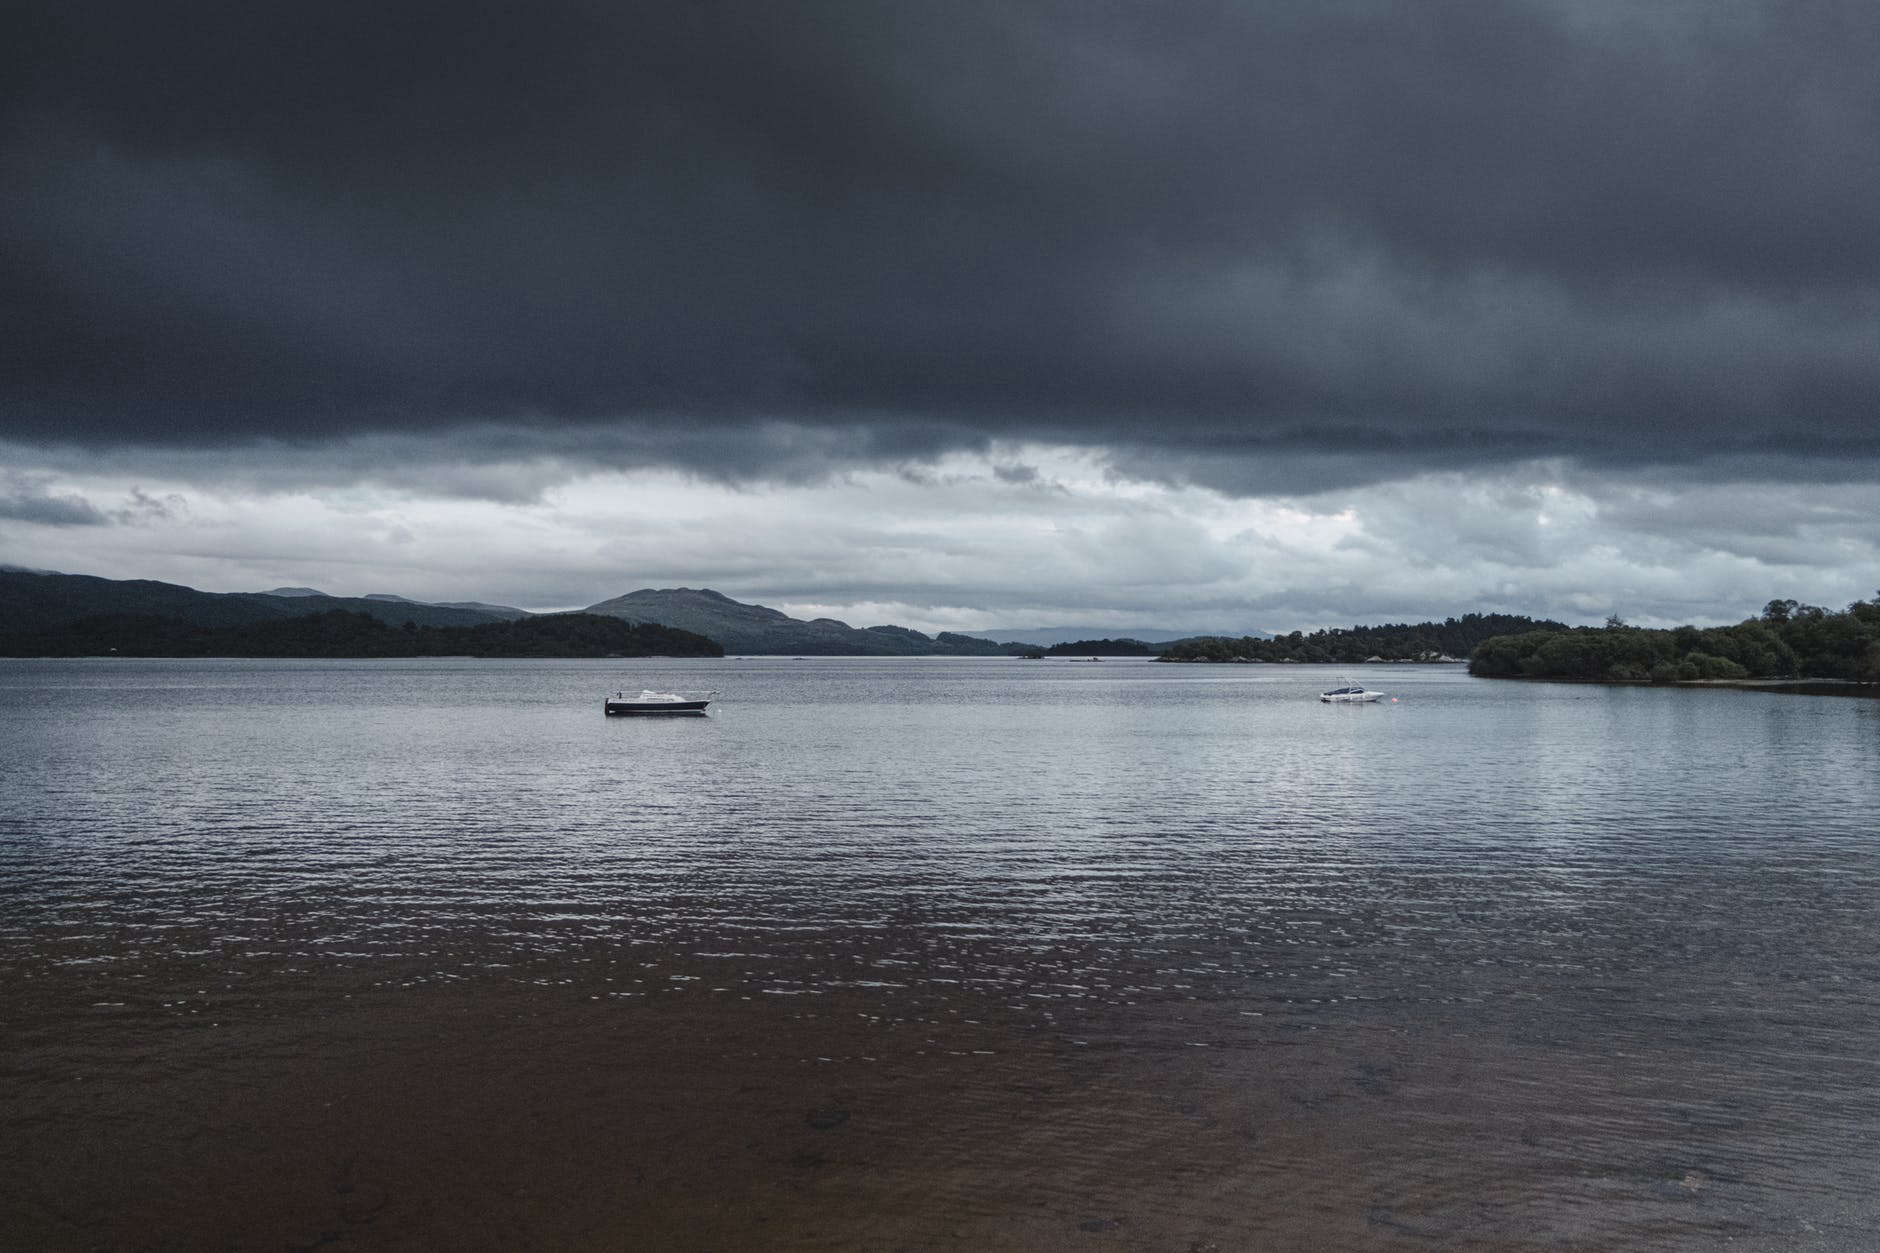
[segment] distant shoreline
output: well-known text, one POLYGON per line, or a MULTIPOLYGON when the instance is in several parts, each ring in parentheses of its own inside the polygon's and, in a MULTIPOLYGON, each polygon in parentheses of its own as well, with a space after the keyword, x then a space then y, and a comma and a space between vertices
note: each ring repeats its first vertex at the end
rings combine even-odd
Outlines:
POLYGON ((1863 683, 1852 680, 1828 679, 1703 679, 1660 682, 1648 679, 1615 679, 1514 675, 1477 675, 1471 677, 1500 681, 1655 688, 1714 688, 1794 694, 1880 698, 1880 683, 1863 683))
POLYGON ((1270 660, 1265 658, 1192 656, 1176 657, 1161 655, 1150 660, 1175 664, 1297 666, 1341 666, 1468 665, 1467 659, 1450 656, 1427 658, 1403 658, 1351 661, 1316 661, 1285 659, 1270 660))

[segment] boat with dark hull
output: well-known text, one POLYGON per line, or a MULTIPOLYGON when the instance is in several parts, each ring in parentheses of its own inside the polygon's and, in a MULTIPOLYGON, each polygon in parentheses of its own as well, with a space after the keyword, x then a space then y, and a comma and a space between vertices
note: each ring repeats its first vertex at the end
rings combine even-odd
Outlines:
POLYGON ((715 692, 666 693, 643 689, 637 696, 630 697, 623 691, 603 700, 604 713, 609 716, 636 716, 640 715, 667 716, 677 715, 704 716, 715 692))

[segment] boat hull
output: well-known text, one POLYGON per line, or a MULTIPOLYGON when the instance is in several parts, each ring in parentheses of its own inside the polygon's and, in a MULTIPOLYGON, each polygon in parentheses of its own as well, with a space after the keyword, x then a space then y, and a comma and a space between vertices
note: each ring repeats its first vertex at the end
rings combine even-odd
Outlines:
POLYGON ((666 702, 640 702, 628 700, 606 699, 604 703, 604 713, 608 716, 697 716, 705 714, 710 700, 666 702))
POLYGON ((1321 694, 1319 698, 1322 703, 1365 703, 1377 701, 1383 693, 1367 692, 1355 695, 1343 694, 1336 695, 1330 694, 1321 694))

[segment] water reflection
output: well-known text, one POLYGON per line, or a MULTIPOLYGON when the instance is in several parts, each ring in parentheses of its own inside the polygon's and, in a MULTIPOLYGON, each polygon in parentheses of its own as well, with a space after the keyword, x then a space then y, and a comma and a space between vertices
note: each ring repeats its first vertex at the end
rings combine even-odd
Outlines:
MULTIPOLYGON (((204 1019, 263 1021, 346 997, 459 987, 638 1008, 697 1003, 714 1033, 766 1022, 744 1065, 898 1056, 919 1075, 932 1057, 971 1062, 1043 1047, 1102 1058, 1104 1082, 1192 1095, 1147 1113, 1116 1088, 1059 1104, 1042 1125, 961 1106, 962 1133, 1026 1142, 1059 1172, 1092 1119, 1145 1140, 1185 1102, 1209 1135, 1158 1150, 1221 1187, 1255 1169, 1219 1128, 1253 1124, 1351 1173, 1342 1192, 1289 1176, 1282 1187, 1360 1221, 1367 1238, 1505 1242, 1539 1232, 1596 1244, 1793 1234, 1865 1198, 1854 1163, 1872 1160, 1880 966, 1873 949, 1880 738, 1872 704, 1749 694, 1476 683, 1447 668, 1394 667, 1391 705, 1323 706, 1327 675, 1304 668, 933 661, 704 663, 6 663, 0 674, 0 960, 29 1008, 25 1047, 67 1057, 104 1037, 204 1019), (719 688, 711 718, 680 721, 603 720, 597 693, 635 685, 719 688), (879 1034, 910 1023, 933 1039, 897 1054, 879 1034), (811 1007, 769 1019, 781 1005, 840 1005, 841 1032, 811 1007)), ((1173 1216, 1197 1195, 1138 1187, 1135 1202, 1173 1216)), ((1074 1166, 1091 1183, 1129 1163, 1105 1157, 1074 1166)), ((1088 1061, 1058 1060, 1077 1083, 1102 1087, 1088 1061)), ((1253 1212, 1208 1200, 1245 1235, 1253 1212)), ((318 1033, 283 1051, 342 1047, 318 1033)))

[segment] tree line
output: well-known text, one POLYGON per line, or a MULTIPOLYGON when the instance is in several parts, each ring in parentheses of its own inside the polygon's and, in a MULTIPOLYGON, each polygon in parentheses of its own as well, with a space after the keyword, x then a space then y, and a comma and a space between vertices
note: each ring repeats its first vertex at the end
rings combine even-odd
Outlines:
POLYGON ((1709 679, 1808 678, 1880 683, 1880 593, 1872 601, 1855 601, 1842 612, 1785 599, 1771 600, 1760 615, 1728 627, 1652 629, 1631 627, 1615 616, 1602 627, 1560 628, 1515 633, 1485 640, 1471 653, 1470 673, 1483 676, 1624 681, 1676 682, 1709 679))
MULTIPOLYGON (((1114 639, 1106 637, 1101 639, 1090 639, 1066 642, 1050 646, 1041 650, 1046 656, 1152 656, 1157 651, 1146 642, 1126 638, 1114 639)), ((1007 649, 1028 647, 1023 645, 1005 645, 1007 649)))
POLYGON ((398 627, 363 612, 336 610, 295 617, 227 626, 210 626, 154 615, 100 615, 36 631, 0 635, 0 656, 268 657, 273 658, 375 658, 445 656, 515 657, 723 656, 723 647, 702 635, 656 624, 631 624, 615 617, 582 613, 546 615, 466 627, 424 626, 408 620, 398 627))
POLYGON ((1515 615, 1471 613, 1437 622, 1333 628, 1306 633, 1296 631, 1266 639, 1251 637, 1197 637, 1170 643, 1159 660, 1175 662, 1285 662, 1358 664, 1375 657, 1388 661, 1416 661, 1466 657, 1483 641, 1498 635, 1541 630, 1567 630, 1565 624, 1515 615))

